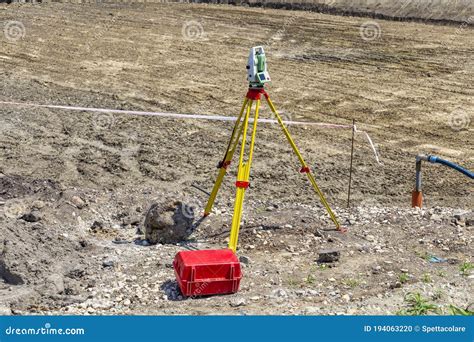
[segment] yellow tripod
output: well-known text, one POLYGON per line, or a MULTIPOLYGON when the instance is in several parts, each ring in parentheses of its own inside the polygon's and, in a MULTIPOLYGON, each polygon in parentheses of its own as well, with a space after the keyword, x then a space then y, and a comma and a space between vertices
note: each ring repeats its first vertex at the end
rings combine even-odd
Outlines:
POLYGON ((337 230, 343 231, 337 219, 316 182, 308 166, 299 151, 289 132, 264 88, 249 88, 239 115, 237 119, 225 154, 223 160, 218 164, 219 172, 205 209, 204 216, 209 215, 222 182, 236 150, 241 137, 242 139, 237 178, 236 184, 237 190, 229 244, 229 248, 235 252, 237 248, 238 238, 242 214, 245 191, 249 186, 249 179, 254 147, 260 104, 261 95, 263 94, 271 110, 274 114, 294 152, 297 156, 302 166, 300 172, 306 174, 309 180, 335 225, 337 230), (255 111, 247 161, 244 162, 247 137, 251 112, 254 103, 255 101, 255 111))

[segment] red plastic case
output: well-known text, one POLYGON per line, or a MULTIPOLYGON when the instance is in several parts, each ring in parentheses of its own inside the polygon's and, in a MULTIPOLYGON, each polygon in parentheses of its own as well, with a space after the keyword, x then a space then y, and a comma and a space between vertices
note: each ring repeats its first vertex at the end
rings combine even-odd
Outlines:
POLYGON ((186 296, 197 296, 234 293, 238 291, 242 274, 239 260, 233 251, 229 249, 211 250, 181 251, 176 254, 173 264, 177 281, 180 287, 182 294, 186 296))

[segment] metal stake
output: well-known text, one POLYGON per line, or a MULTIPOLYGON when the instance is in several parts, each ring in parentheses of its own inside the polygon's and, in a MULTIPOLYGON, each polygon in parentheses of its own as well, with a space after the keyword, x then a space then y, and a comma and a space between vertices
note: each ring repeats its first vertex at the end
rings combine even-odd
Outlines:
POLYGON ((350 202, 351 186, 352 177, 353 165, 353 160, 354 146, 355 126, 355 119, 353 119, 352 135, 351 154, 350 163, 350 167, 349 182, 348 189, 347 208, 351 207, 350 206, 350 202))

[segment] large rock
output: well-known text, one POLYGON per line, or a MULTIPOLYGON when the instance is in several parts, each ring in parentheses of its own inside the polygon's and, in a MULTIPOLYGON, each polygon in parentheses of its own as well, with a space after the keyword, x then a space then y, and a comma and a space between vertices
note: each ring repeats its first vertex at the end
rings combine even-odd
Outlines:
POLYGON ((145 226, 145 237, 151 244, 162 243, 162 244, 175 243, 185 240, 191 234, 194 218, 193 208, 179 201, 171 201, 163 204, 155 203, 151 206, 146 215, 144 226, 145 226))

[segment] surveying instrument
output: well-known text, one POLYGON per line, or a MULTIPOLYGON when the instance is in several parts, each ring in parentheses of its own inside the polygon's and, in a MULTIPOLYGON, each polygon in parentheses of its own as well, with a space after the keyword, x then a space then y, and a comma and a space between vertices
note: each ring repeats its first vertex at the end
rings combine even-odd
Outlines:
POLYGON ((177 281, 184 296, 198 296, 234 293, 238 291, 242 275, 241 265, 236 253, 239 232, 243 210, 243 204, 245 193, 249 186, 249 179, 255 141, 261 98, 262 94, 275 116, 293 150, 300 162, 301 166, 300 172, 305 173, 338 230, 343 231, 325 198, 309 168, 296 146, 289 132, 264 88, 265 83, 271 82, 267 67, 265 53, 263 47, 258 46, 251 49, 247 66, 247 79, 250 85, 240 112, 235 124, 224 156, 218 165, 219 172, 205 209, 204 217, 210 214, 218 192, 240 141, 241 145, 236 184, 237 189, 229 243, 227 249, 181 251, 176 254, 173 265, 177 281), (255 104, 250 142, 247 152, 246 149, 250 118, 254 103, 255 104))
POLYGON ((306 174, 311 184, 335 225, 337 230, 343 231, 335 215, 331 209, 321 190, 318 186, 314 177, 291 136, 281 117, 278 113, 267 92, 264 88, 265 84, 271 81, 267 68, 266 58, 264 50, 262 46, 252 47, 248 58, 247 71, 247 79, 249 82, 249 88, 244 100, 241 110, 234 127, 224 156, 218 165, 219 172, 205 209, 204 215, 206 216, 210 214, 218 192, 220 187, 229 167, 240 140, 242 138, 236 183, 235 184, 237 189, 229 243, 228 247, 235 252, 237 248, 239 232, 243 210, 243 204, 245 193, 250 184, 249 179, 253 155, 261 98, 262 95, 276 118, 301 165, 300 172, 306 174), (253 115, 253 121, 250 142, 248 150, 246 152, 246 145, 252 109, 255 102, 255 111, 253 115))

